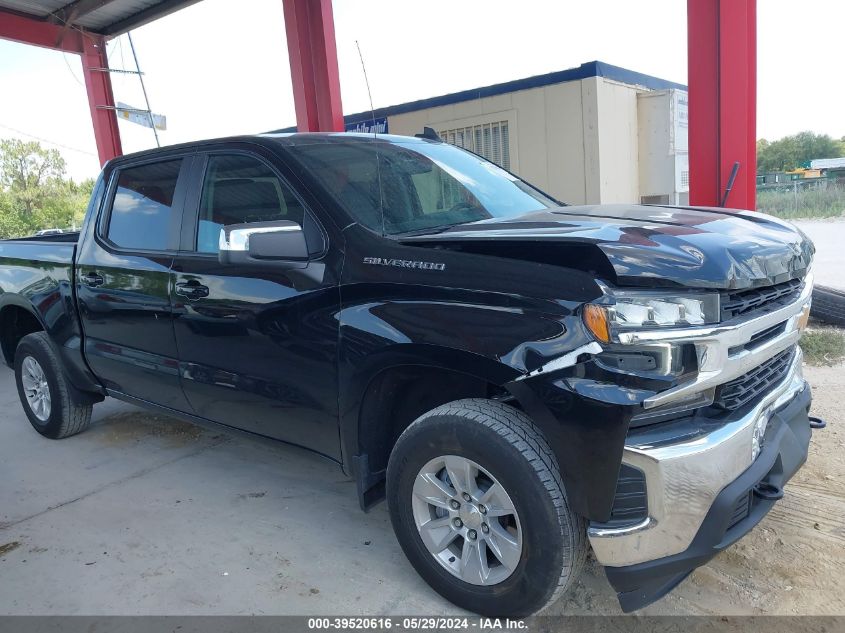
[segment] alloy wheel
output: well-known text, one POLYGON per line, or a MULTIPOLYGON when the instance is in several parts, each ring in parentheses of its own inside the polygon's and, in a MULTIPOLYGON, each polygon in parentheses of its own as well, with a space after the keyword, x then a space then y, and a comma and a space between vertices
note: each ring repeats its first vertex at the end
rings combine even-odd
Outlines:
POLYGON ((51 396, 48 382, 45 374, 41 366, 36 359, 28 355, 22 362, 21 373, 21 380, 27 402, 31 410, 38 420, 45 422, 49 419, 51 412, 51 396))
POLYGON ((449 455, 431 459, 419 472, 413 484, 413 515, 422 542, 435 559, 453 575, 468 583, 486 586, 497 584, 507 579, 519 564, 522 554, 522 532, 518 515, 509 494, 491 474, 475 462, 464 457, 449 455))

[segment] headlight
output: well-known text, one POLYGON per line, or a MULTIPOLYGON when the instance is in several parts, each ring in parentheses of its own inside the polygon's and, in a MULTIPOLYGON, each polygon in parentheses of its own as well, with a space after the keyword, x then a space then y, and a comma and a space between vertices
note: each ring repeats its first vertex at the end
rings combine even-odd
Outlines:
POLYGON ((699 293, 616 291, 607 295, 610 302, 606 304, 589 304, 584 307, 583 318, 588 328, 598 340, 606 343, 610 341, 614 332, 627 330, 666 327, 683 327, 718 323, 720 315, 719 294, 714 292, 699 293))

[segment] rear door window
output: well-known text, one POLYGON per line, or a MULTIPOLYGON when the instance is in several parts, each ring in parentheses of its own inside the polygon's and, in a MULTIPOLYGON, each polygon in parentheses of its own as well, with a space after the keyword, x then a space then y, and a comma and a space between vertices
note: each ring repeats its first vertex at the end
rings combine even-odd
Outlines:
POLYGON ((119 171, 118 178, 106 234, 108 240, 116 246, 126 249, 160 251, 168 250, 168 243, 175 220, 173 204, 178 179, 183 159, 177 159, 124 168, 119 171))

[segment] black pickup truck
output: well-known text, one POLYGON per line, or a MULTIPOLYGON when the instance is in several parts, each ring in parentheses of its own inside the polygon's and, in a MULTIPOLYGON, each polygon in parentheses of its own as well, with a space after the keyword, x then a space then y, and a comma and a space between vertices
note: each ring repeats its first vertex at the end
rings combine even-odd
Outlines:
POLYGON ((484 159, 435 139, 337 134, 295 134, 229 138, 128 155, 109 162, 97 182, 81 233, 0 242, 0 341, 31 425, 46 438, 63 438, 86 428, 93 404, 109 396, 206 425, 220 426, 305 447, 336 461, 355 482, 363 510, 386 498, 397 537, 412 565, 433 588, 462 608, 489 615, 521 616, 545 608, 574 582, 590 546, 625 610, 638 609, 670 591, 691 572, 753 528, 783 494, 783 486, 806 459, 811 430, 808 416, 811 398, 797 344, 810 310, 813 245, 798 229, 764 214, 662 206, 567 206, 484 159))

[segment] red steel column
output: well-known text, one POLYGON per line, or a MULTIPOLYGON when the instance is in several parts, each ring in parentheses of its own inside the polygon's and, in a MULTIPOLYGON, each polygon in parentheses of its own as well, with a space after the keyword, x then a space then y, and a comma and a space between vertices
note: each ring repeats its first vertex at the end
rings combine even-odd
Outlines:
POLYGON ((740 163, 737 175, 725 206, 737 209, 756 209, 756 0, 688 0, 689 133, 690 183, 690 204, 706 206, 720 206, 735 163, 740 163))
POLYGON ((283 0, 284 16, 292 79, 297 125, 299 132, 320 131, 344 131, 333 16, 331 0, 283 0))
POLYGON ((108 65, 104 37, 83 32, 75 28, 69 28, 13 13, 0 9, 0 38, 16 41, 23 43, 81 55, 84 76, 98 152, 101 164, 114 157, 122 154, 121 141, 114 109, 103 109, 96 106, 105 106, 114 107, 114 101, 110 73, 95 68, 106 69, 108 65))
POLYGON ((110 73, 105 70, 96 69, 108 69, 105 38, 86 35, 83 39, 82 66, 98 153, 101 165, 113 158, 122 155, 122 148, 116 113, 110 73))

